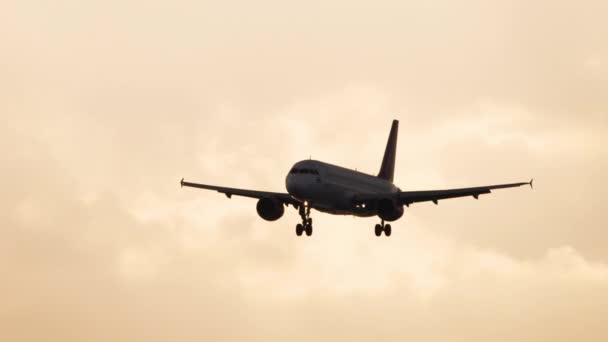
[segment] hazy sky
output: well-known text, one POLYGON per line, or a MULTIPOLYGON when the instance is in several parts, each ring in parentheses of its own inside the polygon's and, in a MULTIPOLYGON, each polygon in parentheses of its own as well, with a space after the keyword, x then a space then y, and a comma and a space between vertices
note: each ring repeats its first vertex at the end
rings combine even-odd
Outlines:
POLYGON ((608 341, 608 183, 608 30, 606 1, 306 1, 49 1, 21 0, 0 5, 0 189, 0 341, 508 341, 608 341), (411 206, 393 228, 392 238, 376 238, 372 232, 377 219, 335 217, 314 212, 315 235, 297 239, 293 228, 300 218, 292 208, 277 222, 265 222, 256 215, 254 200, 179 188, 179 180, 284 192, 284 177, 294 162, 311 157, 373 173, 378 170, 392 118, 401 121, 395 181, 403 189, 436 189, 536 179, 534 192, 525 187, 498 191, 490 195, 411 206))

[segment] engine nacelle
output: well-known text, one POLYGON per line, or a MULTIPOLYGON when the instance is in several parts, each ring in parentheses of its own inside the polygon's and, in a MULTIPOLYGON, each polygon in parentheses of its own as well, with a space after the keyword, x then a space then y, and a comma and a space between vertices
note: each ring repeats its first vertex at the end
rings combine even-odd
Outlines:
POLYGON ((265 220, 270 221, 276 221, 284 215, 285 210, 283 205, 280 201, 275 198, 261 198, 257 203, 256 208, 258 215, 265 220))
POLYGON ((392 199, 386 198, 378 201, 377 208, 378 216, 382 219, 386 221, 393 221, 397 220, 403 216, 404 212, 403 205, 400 205, 392 199))

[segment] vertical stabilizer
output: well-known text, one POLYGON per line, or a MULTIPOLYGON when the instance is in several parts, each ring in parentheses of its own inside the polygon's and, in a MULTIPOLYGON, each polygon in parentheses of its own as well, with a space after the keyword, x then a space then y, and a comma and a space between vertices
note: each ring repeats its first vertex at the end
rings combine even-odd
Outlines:
POLYGON ((399 120, 393 120, 392 125, 386 147, 380 170, 378 176, 380 178, 393 182, 394 172, 396 154, 397 140, 399 120))

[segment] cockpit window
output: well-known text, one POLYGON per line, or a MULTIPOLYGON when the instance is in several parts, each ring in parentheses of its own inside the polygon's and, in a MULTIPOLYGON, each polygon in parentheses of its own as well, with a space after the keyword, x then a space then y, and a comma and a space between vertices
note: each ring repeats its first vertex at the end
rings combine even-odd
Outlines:
POLYGON ((293 168, 290 172, 292 174, 300 173, 301 174, 310 174, 319 175, 319 174, 318 170, 314 169, 308 169, 304 168, 304 169, 293 168))

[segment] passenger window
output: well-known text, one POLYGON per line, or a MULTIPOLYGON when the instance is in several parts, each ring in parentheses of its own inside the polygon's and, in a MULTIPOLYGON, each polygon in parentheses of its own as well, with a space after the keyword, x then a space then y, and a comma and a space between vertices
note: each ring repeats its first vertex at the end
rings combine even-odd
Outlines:
POLYGON ((295 174, 293 173, 298 173, 299 170, 297 168, 293 168, 290 173, 295 174))

